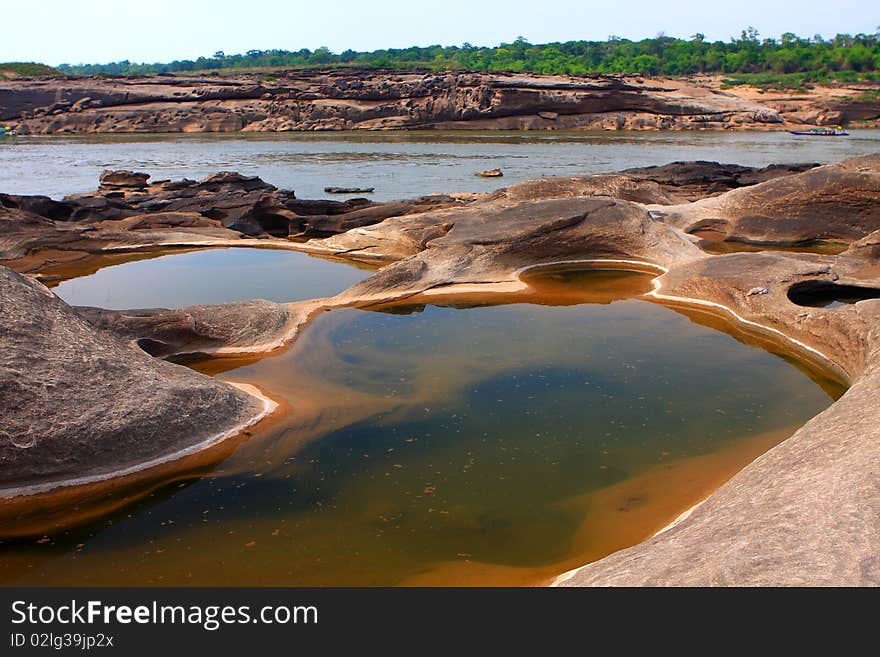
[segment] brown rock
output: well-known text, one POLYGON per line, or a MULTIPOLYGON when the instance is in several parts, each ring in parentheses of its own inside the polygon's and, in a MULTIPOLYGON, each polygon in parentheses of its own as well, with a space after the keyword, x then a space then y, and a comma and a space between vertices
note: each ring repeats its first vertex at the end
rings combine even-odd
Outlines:
POLYGON ((817 167, 819 163, 812 163, 781 165, 771 165, 761 168, 730 164, 702 161, 683 162, 679 161, 664 165, 628 169, 620 172, 634 178, 656 182, 672 193, 690 200, 696 199, 741 187, 752 185, 772 179, 805 171, 817 167))
POLYGON ((143 189, 147 187, 147 181, 150 177, 149 174, 124 170, 119 170, 113 171, 105 170, 100 176, 99 180, 101 188, 112 189, 143 189))
POLYGON ((94 326, 131 340, 147 340, 140 346, 153 356, 163 357, 179 353, 210 352, 220 348, 248 350, 257 345, 284 341, 296 320, 287 306, 263 300, 252 300, 213 305, 194 306, 179 310, 151 309, 118 311, 78 306, 74 311, 94 326))
POLYGON ((578 76, 483 72, 387 71, 372 69, 286 71, 271 83, 261 80, 259 74, 189 78, 181 76, 0 81, 0 121, 12 121, 20 134, 115 132, 170 132, 253 131, 456 128, 493 129, 652 129, 769 128, 783 121, 777 111, 760 103, 685 80, 647 80, 630 76, 578 76))
POLYGON ((880 228, 880 155, 867 155, 816 168, 794 175, 788 175, 685 205, 665 207, 667 221, 689 232, 711 229, 730 240, 771 244, 794 244, 816 240, 855 241, 880 228))

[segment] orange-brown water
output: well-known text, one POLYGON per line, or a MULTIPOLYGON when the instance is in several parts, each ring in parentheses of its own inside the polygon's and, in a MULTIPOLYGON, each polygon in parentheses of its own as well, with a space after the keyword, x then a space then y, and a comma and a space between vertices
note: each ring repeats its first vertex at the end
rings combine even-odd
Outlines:
POLYGON ((112 510, 113 496, 104 499, 107 515, 41 540, 6 541, 0 548, 0 582, 11 584, 373 585, 534 584, 645 538, 701 499, 754 458, 789 435, 842 391, 836 383, 755 346, 757 338, 739 334, 717 318, 680 312, 637 298, 650 288, 650 277, 633 273, 556 271, 530 276, 531 292, 516 297, 460 299, 459 308, 410 305, 369 311, 339 310, 318 316, 291 347, 267 358, 191 360, 190 365, 226 379, 256 384, 285 405, 285 410, 209 462, 198 463, 191 475, 155 489, 140 500, 112 510))
POLYGON ((847 249, 849 244, 841 242, 816 241, 795 245, 779 245, 753 244, 745 242, 719 240, 710 238, 718 235, 713 235, 707 239, 708 235, 695 233, 696 237, 703 237, 699 245, 704 251, 717 255, 722 255, 732 253, 774 251, 783 251, 797 253, 812 253, 822 255, 838 255, 847 249))

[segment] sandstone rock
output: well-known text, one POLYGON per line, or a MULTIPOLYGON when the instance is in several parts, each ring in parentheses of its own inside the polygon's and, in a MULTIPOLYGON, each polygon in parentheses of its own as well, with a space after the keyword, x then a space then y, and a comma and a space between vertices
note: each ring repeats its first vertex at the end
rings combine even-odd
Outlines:
POLYGON ((256 420, 266 411, 263 401, 232 386, 150 356, 120 337, 91 325, 40 284, 0 266, 0 308, 5 322, 0 337, 0 491, 3 496, 31 487, 45 488, 63 482, 108 476, 200 446, 256 420))
MULTIPOLYGON (((254 401, 225 385, 149 357, 131 341, 158 355, 196 349, 248 348, 285 339, 304 313, 341 305, 366 305, 405 298, 417 305, 465 290, 522 292, 524 269, 563 262, 645 269, 658 274, 649 297, 693 314, 694 321, 726 322, 708 311, 736 321, 744 336, 788 357, 792 353, 828 389, 840 389, 827 378, 833 375, 852 384, 843 397, 790 438, 754 462, 668 531, 570 574, 567 584, 618 585, 868 585, 880 583, 876 566, 880 536, 871 522, 880 507, 875 475, 880 467, 880 406, 880 298, 880 158, 874 154, 775 178, 780 171, 723 171, 723 165, 676 166, 664 171, 530 181, 489 195, 434 197, 384 204, 297 200, 252 179, 226 175, 169 191, 163 183, 117 200, 88 195, 63 201, 74 221, 54 220, 26 209, 59 208, 19 198, 0 210, 7 252, 25 253, 36 245, 153 239, 163 230, 192 231, 191 235, 240 234, 223 227, 233 217, 263 227, 260 216, 283 211, 289 228, 346 232, 297 246, 307 251, 387 260, 390 264, 333 299, 281 306, 259 301, 178 310, 111 311, 69 308, 38 285, 0 268, 0 310, 13 321, 1 337, 5 362, 0 369, 0 406, 15 410, 1 416, 0 474, 19 484, 67 476, 72 472, 105 473, 118 466, 164 454, 231 419, 252 417, 254 401), (702 252, 687 233, 710 228, 732 239, 785 244, 832 237, 853 242, 840 256, 772 251, 715 256, 702 252), (857 288, 859 302, 804 311, 797 292, 850 292, 857 288), (732 190, 691 203, 676 202, 674 190, 689 186, 708 193, 714 180, 699 170, 715 171, 732 190), (772 179, 742 187, 752 174, 772 179), (107 214, 130 213, 120 218, 101 219, 107 214)), ((518 102, 529 103, 520 84, 518 102)))
POLYGON ((22 258, 28 254, 32 249, 41 248, 49 248, 55 245, 69 241, 69 237, 57 229, 55 222, 45 217, 23 210, 4 207, 0 206, 0 260, 12 260, 22 258))
POLYGON ((179 310, 152 309, 117 311, 86 307, 75 307, 76 314, 88 321, 91 325, 131 340, 150 340, 146 349, 152 356, 163 357, 180 353, 211 352, 220 349, 239 349, 245 351, 259 345, 282 342, 297 321, 287 306, 263 300, 251 300, 214 305, 194 306, 179 310))
POLYGON ((247 131, 460 128, 489 129, 647 129, 768 128, 783 121, 778 112, 771 107, 684 80, 647 81, 633 76, 576 76, 491 72, 386 71, 371 69, 286 71, 273 82, 261 81, 259 74, 213 77, 80 78, 71 80, 0 80, 0 121, 13 121, 20 134, 115 132, 142 132, 247 131))
POLYGON ((122 170, 111 171, 105 170, 101 175, 99 179, 101 188, 116 189, 143 189, 147 187, 147 182, 149 178, 149 174, 122 170))
POLYGON ((786 175, 752 186, 729 191, 719 196, 700 200, 690 204, 665 207, 667 221, 689 232, 712 230, 729 239, 768 244, 794 244, 816 240, 832 240, 855 241, 880 228, 880 155, 867 155, 838 163, 810 169, 796 175, 786 175))
POLYGON ((70 216, 72 211, 69 205, 54 200, 45 196, 24 196, 12 195, 0 193, 0 207, 10 209, 16 209, 44 217, 50 220, 57 221, 66 221, 70 216))
MULTIPOLYGON (((388 218, 444 207, 462 207, 477 197, 436 195, 407 200, 375 204, 361 197, 340 201, 297 199, 292 191, 280 190, 256 177, 243 176, 234 172, 220 172, 201 181, 158 181, 144 187, 103 187, 95 192, 70 196, 59 202, 47 197, 0 195, 0 220, 7 228, 0 237, 0 261, 17 269, 15 261, 40 248, 97 253, 108 247, 139 246, 168 243, 212 242, 252 238, 269 239, 296 236, 325 236, 380 222, 388 218)), ((113 172, 103 178, 112 184, 132 185, 148 178, 147 174, 113 172)), ((39 260, 32 258, 22 261, 22 271, 32 271, 32 265, 39 266, 39 260)))
POLYGON ((341 299, 379 298, 423 292, 437 286, 455 283, 480 283, 509 279, 511 268, 569 259, 578 257, 645 260, 665 266, 677 260, 702 257, 701 251, 683 236, 652 220, 642 206, 619 200, 580 197, 518 203, 510 206, 485 204, 454 211, 447 210, 391 219, 358 232, 352 232, 324 241, 325 245, 344 251, 353 249, 400 261, 388 266, 340 295, 341 299))
POLYGON ((601 174, 589 176, 563 177, 536 179, 514 184, 502 192, 507 202, 517 202, 531 200, 547 200, 555 198, 585 197, 587 196, 613 198, 647 204, 672 204, 676 202, 676 198, 672 196, 660 185, 655 182, 626 175, 614 174, 601 174))
POLYGON ((819 163, 812 163, 781 165, 771 165, 761 168, 705 161, 683 162, 679 161, 664 165, 628 169, 621 172, 634 178, 656 182, 669 192, 691 200, 741 187, 752 185, 772 179, 805 171, 817 167, 819 163))
POLYGON ((304 216, 317 215, 336 215, 343 214, 371 206, 372 202, 367 199, 361 198, 355 198, 342 201, 319 199, 314 200, 308 199, 302 199, 290 200, 286 203, 287 207, 298 215, 304 216))

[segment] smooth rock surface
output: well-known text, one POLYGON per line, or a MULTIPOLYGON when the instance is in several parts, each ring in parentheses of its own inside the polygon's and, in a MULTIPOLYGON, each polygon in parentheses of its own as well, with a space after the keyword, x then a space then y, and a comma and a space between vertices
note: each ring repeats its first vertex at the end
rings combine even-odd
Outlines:
POLYGON ((34 487, 45 489, 64 482, 109 476, 178 454, 237 432, 266 413, 265 401, 232 386, 182 367, 153 358, 120 336, 89 323, 40 284, 0 266, 0 312, 4 323, 0 338, 0 480, 0 495, 5 496, 34 487))

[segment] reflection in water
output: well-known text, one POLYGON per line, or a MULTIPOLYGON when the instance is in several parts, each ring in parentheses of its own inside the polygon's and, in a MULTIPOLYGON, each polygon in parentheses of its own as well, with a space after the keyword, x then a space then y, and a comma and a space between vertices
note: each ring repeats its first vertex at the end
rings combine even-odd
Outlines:
POLYGON ((815 241, 803 244, 778 246, 774 245, 756 244, 734 241, 714 241, 704 239, 698 244, 704 251, 717 255, 746 252, 778 251, 812 253, 823 255, 837 255, 848 249, 849 243, 815 241))
POLYGON ((666 307, 631 297, 649 289, 650 277, 633 273, 554 271, 529 277, 533 290, 511 305, 462 308, 415 305, 380 313, 348 309, 322 314, 286 352, 225 371, 222 378, 257 384, 289 405, 290 411, 275 418, 208 475, 185 484, 172 484, 101 522, 70 531, 44 544, 7 544, 0 565, 0 578, 6 583, 317 585, 437 584, 531 584, 645 538, 830 403, 830 397, 787 361, 703 326, 666 307))
POLYGON ((788 290, 787 295, 790 301, 801 306, 825 308, 836 308, 857 303, 864 300, 880 298, 880 288, 865 286, 846 285, 823 280, 805 280, 793 284, 788 290))
POLYGON ((339 261, 332 261, 293 251, 247 248, 223 248, 167 255, 103 268, 93 274, 62 282, 53 291, 70 305, 122 309, 163 307, 172 308, 253 299, 284 302, 332 296, 367 277, 370 273, 339 261))

